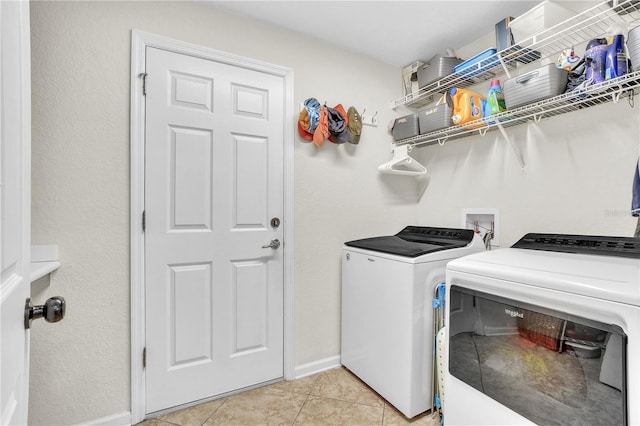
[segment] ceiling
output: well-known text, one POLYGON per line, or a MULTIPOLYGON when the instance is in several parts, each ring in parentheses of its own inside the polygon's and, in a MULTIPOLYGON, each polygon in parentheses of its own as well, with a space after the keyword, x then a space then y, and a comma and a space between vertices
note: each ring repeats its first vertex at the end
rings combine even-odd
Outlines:
POLYGON ((485 0, 465 1, 450 0, 446 1, 427 0, 419 1, 368 1, 358 0, 336 1, 328 0, 266 1, 230 1, 204 0, 210 5, 235 13, 253 18, 338 45, 345 49, 355 51, 397 67, 403 67, 418 59, 427 60, 437 54, 444 54, 447 48, 457 49, 492 31, 496 23, 508 16, 516 17, 538 4, 540 0, 489 1, 485 0))

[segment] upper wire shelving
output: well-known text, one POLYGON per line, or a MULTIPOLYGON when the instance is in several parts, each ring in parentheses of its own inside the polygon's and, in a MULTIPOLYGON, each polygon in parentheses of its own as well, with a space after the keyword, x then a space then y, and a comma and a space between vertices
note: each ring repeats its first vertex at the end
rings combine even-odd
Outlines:
POLYGON ((614 25, 628 25, 640 19, 640 2, 636 0, 625 0, 613 8, 607 0, 549 28, 539 32, 524 40, 518 40, 516 45, 500 51, 477 64, 475 68, 465 68, 464 75, 474 75, 471 78, 455 74, 448 75, 423 87, 417 91, 392 102, 392 108, 403 106, 418 108, 432 103, 436 97, 440 97, 445 91, 453 87, 467 87, 505 74, 510 79, 510 74, 516 67, 518 62, 527 63, 557 55, 564 49, 601 37, 614 25))

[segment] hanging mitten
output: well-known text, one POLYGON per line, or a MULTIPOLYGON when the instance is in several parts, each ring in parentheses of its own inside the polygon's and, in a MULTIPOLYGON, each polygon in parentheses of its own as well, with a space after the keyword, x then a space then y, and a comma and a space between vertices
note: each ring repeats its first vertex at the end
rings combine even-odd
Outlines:
POLYGON ((328 138, 330 133, 329 132, 328 117, 327 108, 323 105, 320 110, 320 116, 318 124, 314 132, 313 137, 313 141, 316 146, 320 147, 328 138))
POLYGON ((362 131, 362 122, 361 117, 355 107, 351 106, 348 110, 347 114, 349 118, 348 117, 348 122, 349 142, 352 144, 358 144, 360 140, 360 136, 362 131))
POLYGON ((347 130, 348 120, 347 114, 340 103, 333 108, 327 108, 328 116, 329 132, 330 134, 329 141, 338 144, 346 143, 349 139, 349 134, 347 130))

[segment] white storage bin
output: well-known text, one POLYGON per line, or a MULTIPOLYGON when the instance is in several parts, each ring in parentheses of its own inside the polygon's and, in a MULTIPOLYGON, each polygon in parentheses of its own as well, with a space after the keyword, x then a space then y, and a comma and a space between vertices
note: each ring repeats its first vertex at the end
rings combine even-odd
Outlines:
POLYGON ((637 26, 629 31, 627 41, 627 49, 630 61, 631 61, 632 69, 636 71, 640 70, 640 26, 637 26))
POLYGON ((543 2, 516 18, 512 20, 509 26, 511 29, 516 44, 523 41, 544 30, 552 27, 574 16, 575 12, 569 10, 555 2, 547 0, 543 2))

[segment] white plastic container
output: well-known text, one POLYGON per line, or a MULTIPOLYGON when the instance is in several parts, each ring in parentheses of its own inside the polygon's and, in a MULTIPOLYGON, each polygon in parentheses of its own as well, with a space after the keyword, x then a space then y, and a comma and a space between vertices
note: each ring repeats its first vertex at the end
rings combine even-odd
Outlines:
POLYGON ((574 16, 575 12, 567 9, 555 2, 546 0, 510 22, 510 26, 516 44, 525 40, 542 31, 550 28, 574 16))
POLYGON ((629 31, 628 35, 627 44, 627 48, 630 61, 631 59, 631 64, 634 71, 640 70, 640 26, 637 26, 629 31))

